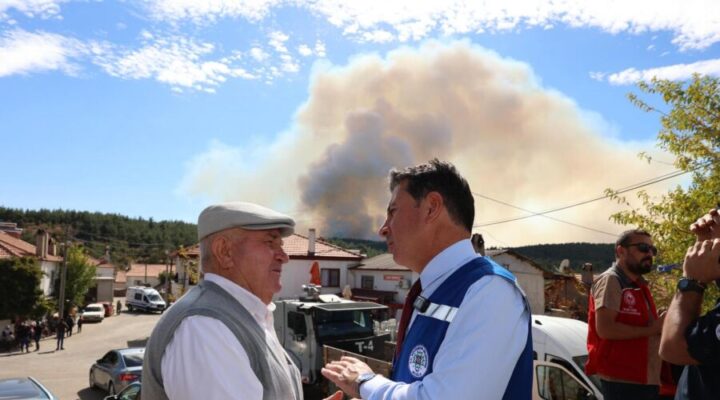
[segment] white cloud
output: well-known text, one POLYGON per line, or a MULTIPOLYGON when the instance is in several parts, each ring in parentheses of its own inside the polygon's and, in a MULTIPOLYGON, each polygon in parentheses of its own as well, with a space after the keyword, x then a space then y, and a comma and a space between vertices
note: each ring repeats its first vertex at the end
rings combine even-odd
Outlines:
POLYGON ((4 33, 0 40, 0 77, 18 74, 25 74, 48 71, 61 71, 67 74, 73 75, 80 69, 76 59, 88 53, 90 48, 78 40, 55 34, 40 31, 33 33, 18 29, 4 33))
POLYGON ((395 40, 395 36, 392 33, 385 30, 375 30, 370 32, 364 32, 362 35, 362 40, 364 41, 378 43, 386 43, 395 40))
POLYGON ((10 11, 13 10, 22 14, 27 17, 36 17, 45 18, 60 17, 60 4, 69 1, 67 0, 2 0, 0 3, 0 21, 8 19, 10 11))
POLYGON ((600 72, 590 72, 589 74, 591 79, 598 81, 603 81, 606 75, 606 73, 600 72))
POLYGON ((267 17, 274 8, 290 7, 306 9, 342 30, 344 34, 359 40, 389 41, 391 36, 398 41, 418 40, 429 37, 432 33, 459 34, 490 31, 505 31, 536 27, 546 29, 563 24, 570 27, 599 29, 611 33, 672 32, 674 44, 683 49, 704 49, 720 40, 720 2, 707 0, 688 0, 681 2, 674 0, 588 0, 584 1, 562 0, 520 0, 503 2, 494 0, 442 0, 255 0, 251 1, 233 0, 164 0, 156 1, 144 0, 152 17, 173 22, 189 20, 199 23, 215 22, 218 18, 242 18, 255 23, 267 17))
POLYGON ((312 49, 307 45, 305 44, 303 44, 298 47, 298 53, 303 56, 306 57, 308 57, 312 55, 313 53, 312 49))
POLYGON ((258 62, 264 62, 270 55, 262 49, 257 47, 255 47, 250 50, 250 54, 252 58, 256 60, 258 62))
POLYGON ((639 81, 648 81, 655 77, 660 79, 679 80, 684 80, 689 78, 695 73, 706 75, 720 76, 720 59, 711 59, 688 64, 679 64, 655 68, 640 70, 633 68, 629 68, 619 72, 607 75, 607 81, 614 85, 626 85, 633 84, 639 81))
POLYGON ((142 34, 146 38, 150 38, 141 49, 129 51, 117 51, 100 55, 94 61, 109 75, 125 79, 154 79, 180 89, 190 89, 214 93, 214 87, 226 81, 228 77, 233 77, 247 79, 256 79, 254 75, 238 65, 233 64, 234 57, 217 60, 208 59, 215 51, 215 47, 209 43, 200 43, 190 39, 179 37, 155 38, 149 34, 142 34))
POLYGON ((314 50, 317 56, 322 58, 326 56, 326 47, 323 41, 317 40, 315 45, 314 50))
POLYGON ((265 17, 273 6, 280 4, 283 0, 205 0, 201 1, 195 0, 142 0, 154 18, 175 22, 187 19, 199 24, 210 23, 214 22, 219 18, 231 17, 236 18, 240 17, 252 21, 259 21, 265 17))
POLYGON ((274 31, 269 34, 270 39, 268 44, 276 51, 280 53, 287 53, 288 51, 287 47, 285 46, 285 42, 288 42, 289 36, 280 31, 274 31))

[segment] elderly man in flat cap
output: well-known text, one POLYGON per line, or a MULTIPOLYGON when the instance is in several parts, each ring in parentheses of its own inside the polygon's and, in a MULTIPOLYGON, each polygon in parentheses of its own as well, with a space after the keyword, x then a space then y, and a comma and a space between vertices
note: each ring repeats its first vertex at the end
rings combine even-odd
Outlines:
POLYGON ((299 371, 279 343, 273 325, 273 295, 281 289, 280 280, 282 265, 289 261, 282 247, 282 238, 293 233, 294 221, 288 216, 255 204, 236 202, 207 207, 199 216, 198 231, 204 280, 172 306, 159 321, 147 343, 142 380, 142 397, 149 399, 200 399, 299 400, 303 398, 299 371))

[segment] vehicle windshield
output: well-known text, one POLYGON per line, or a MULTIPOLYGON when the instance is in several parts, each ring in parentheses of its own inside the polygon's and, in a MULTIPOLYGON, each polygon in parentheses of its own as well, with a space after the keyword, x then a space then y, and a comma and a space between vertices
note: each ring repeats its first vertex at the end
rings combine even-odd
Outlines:
POLYGON ((102 307, 96 306, 89 306, 85 308, 85 312, 93 312, 104 311, 102 307))
POLYGON ((133 367, 142 366, 144 354, 142 353, 134 353, 132 354, 124 354, 122 355, 124 362, 127 367, 133 367))
POLYGON ((319 339, 341 336, 348 336, 373 335, 373 325, 369 310, 341 311, 334 311, 316 310, 316 327, 319 339))
POLYGON ((16 379, 8 379, 0 380, 0 399, 48 399, 49 397, 29 379, 23 378, 16 379))
MULTIPOLYGON (((574 363, 579 367, 581 371, 585 371, 585 365, 588 359, 588 355, 583 355, 579 356, 576 356, 572 358, 574 363)), ((599 389, 601 388, 601 384, 598 376, 596 375, 591 375, 587 377, 592 381, 592 383, 595 387, 595 388, 599 389)))
POLYGON ((159 295, 155 294, 150 294, 146 297, 148 297, 150 301, 154 302, 158 302, 163 300, 162 299, 159 295))

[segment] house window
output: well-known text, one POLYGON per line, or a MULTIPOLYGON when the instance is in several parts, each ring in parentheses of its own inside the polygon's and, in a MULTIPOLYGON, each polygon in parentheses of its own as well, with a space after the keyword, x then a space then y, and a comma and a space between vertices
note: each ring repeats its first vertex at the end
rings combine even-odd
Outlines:
POLYGON ((361 288, 364 289, 368 289, 373 290, 374 288, 374 276, 370 276, 364 275, 362 276, 361 277, 361 288))
POLYGON ((324 287, 340 287, 340 269, 321 269, 321 285, 324 287))

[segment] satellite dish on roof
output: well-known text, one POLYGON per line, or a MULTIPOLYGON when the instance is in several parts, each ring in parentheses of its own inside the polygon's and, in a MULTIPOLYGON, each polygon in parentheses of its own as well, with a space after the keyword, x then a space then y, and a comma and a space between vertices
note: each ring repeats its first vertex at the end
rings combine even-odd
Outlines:
POLYGON ((569 259, 563 259, 560 264, 559 269, 560 272, 563 273, 569 273, 570 271, 570 263, 569 259))

